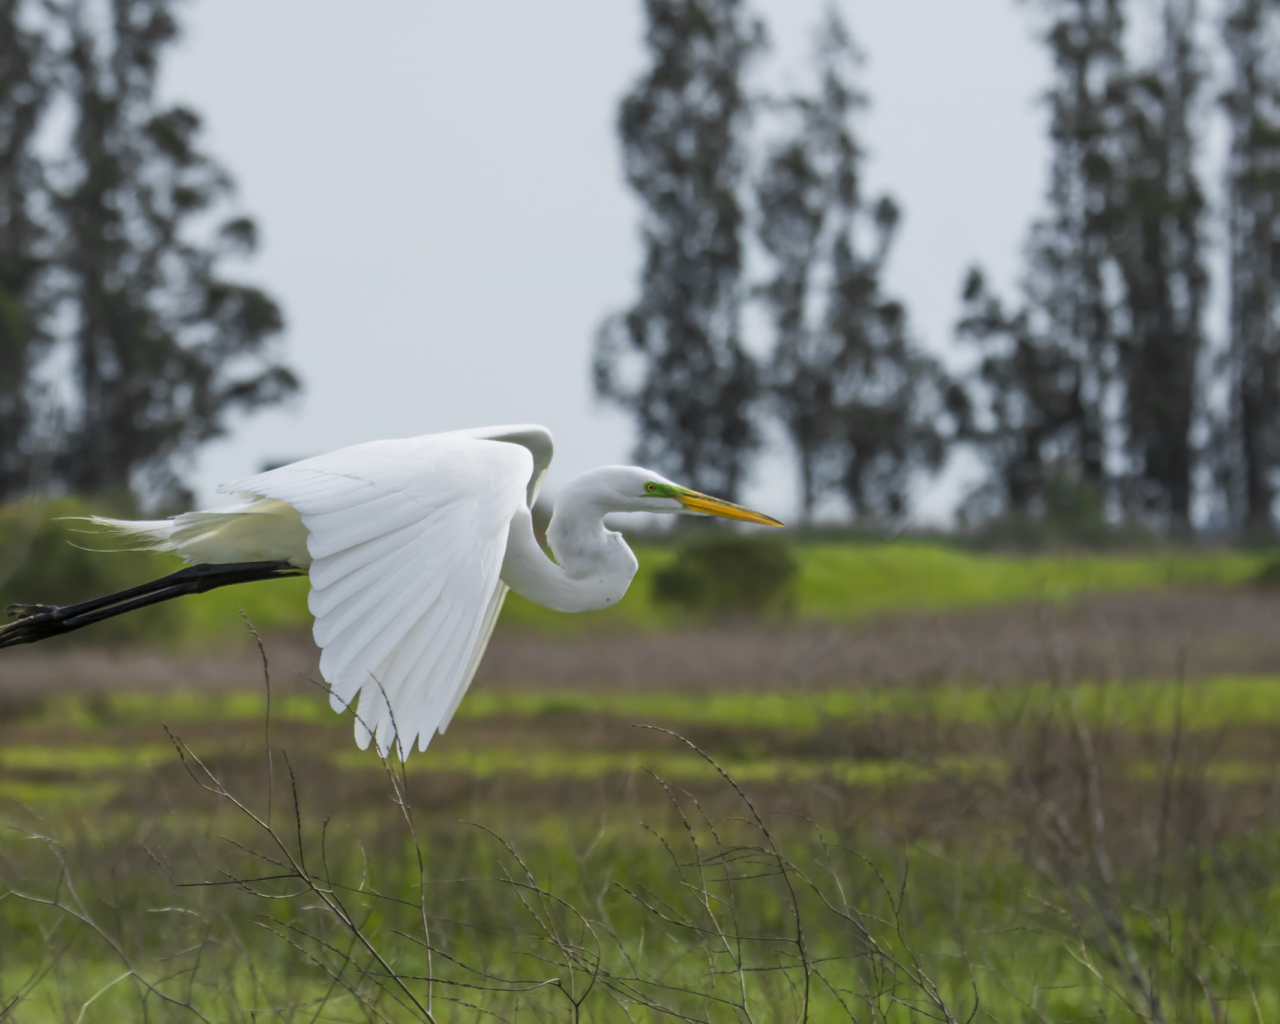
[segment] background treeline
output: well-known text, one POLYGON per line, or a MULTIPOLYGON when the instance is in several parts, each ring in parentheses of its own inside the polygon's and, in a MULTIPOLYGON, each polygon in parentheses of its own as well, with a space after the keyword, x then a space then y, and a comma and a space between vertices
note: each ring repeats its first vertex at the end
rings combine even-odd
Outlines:
MULTIPOLYGON (((834 8, 817 28, 804 91, 778 96, 755 87, 769 45, 765 27, 744 0, 644 0, 649 67, 624 98, 617 121, 627 180, 643 202, 643 268, 636 302, 601 325, 592 360, 596 391, 634 414, 640 459, 704 490, 737 495, 768 434, 779 429, 791 442, 806 522, 842 509, 860 523, 897 529, 910 522, 912 494, 959 449, 978 453, 988 477, 961 505, 962 525, 1058 524, 1071 541, 1105 540, 1120 525, 1166 533, 1273 534, 1280 478, 1280 345, 1276 284, 1280 271, 1280 5, 1272 0, 1230 0, 1211 16, 1191 0, 1037 0, 1026 7, 1053 65, 1047 104, 1052 159, 1043 216, 1030 228, 1020 294, 996 295, 979 268, 957 268, 958 326, 945 362, 923 348, 903 304, 882 285, 902 213, 892 198, 868 193, 856 120, 867 102, 858 85, 860 54, 834 8), (1202 144, 1214 122, 1230 131, 1225 166, 1212 166, 1202 144), (1225 331, 1210 329, 1211 296, 1226 297, 1225 331)), ((199 146, 199 116, 156 100, 157 68, 177 30, 173 0, 0 0, 0 501, 33 491, 131 492, 152 507, 178 507, 187 499, 181 471, 196 446, 225 430, 228 413, 280 401, 299 385, 271 351, 283 317, 269 295, 226 276, 226 261, 253 250, 255 224, 234 207, 230 178, 199 146)))
POLYGON ((228 280, 222 269, 226 259, 253 251, 255 222, 229 207, 233 189, 227 173, 198 148, 200 118, 186 107, 164 107, 155 96, 160 57, 178 33, 171 0, 43 3, 32 0, 0 0, 0 500, 43 490, 135 494, 152 506, 174 508, 190 500, 179 476, 187 454, 224 430, 228 413, 278 401, 298 389, 296 376, 272 358, 270 343, 284 325, 278 305, 261 290, 228 280))
POLYGON ((978 267, 963 274, 953 364, 945 367, 921 350, 902 303, 884 292, 881 279, 901 213, 892 199, 867 195, 855 119, 865 102, 856 85, 858 53, 834 9, 816 34, 811 91, 801 95, 748 95, 748 72, 765 46, 764 28, 742 0, 645 0, 651 68, 625 99, 618 122, 629 181, 644 202, 646 258, 638 301, 602 327, 596 349, 596 390, 633 411, 641 437, 638 455, 706 488, 735 494, 760 443, 767 416, 783 427, 797 460, 805 519, 824 498, 840 497, 855 518, 885 525, 907 514, 912 482, 939 469, 958 445, 979 453, 989 477, 962 505, 962 523, 1059 521, 1075 540, 1100 539, 1110 521, 1183 536, 1197 528, 1271 535, 1280 480, 1280 347, 1276 288, 1280 275, 1280 5, 1268 0, 1230 0, 1221 21, 1212 25, 1193 0, 1041 0, 1033 7, 1054 72, 1047 96, 1052 161, 1044 215, 1030 230, 1020 296, 996 296, 978 267), (1201 145, 1213 115, 1227 118, 1231 139, 1227 167, 1207 167, 1201 145), (1213 339, 1205 322, 1211 284, 1230 296, 1229 336, 1213 339), (761 303, 772 327, 766 349, 743 342, 742 319, 749 303, 761 303), (757 245, 764 258, 765 276, 747 275, 745 253, 757 245), (1206 174, 1226 179, 1222 204, 1207 202, 1206 174), (1219 245, 1227 248, 1224 280, 1210 281, 1219 245), (1157 36, 1154 52, 1137 54, 1133 39, 1157 36))

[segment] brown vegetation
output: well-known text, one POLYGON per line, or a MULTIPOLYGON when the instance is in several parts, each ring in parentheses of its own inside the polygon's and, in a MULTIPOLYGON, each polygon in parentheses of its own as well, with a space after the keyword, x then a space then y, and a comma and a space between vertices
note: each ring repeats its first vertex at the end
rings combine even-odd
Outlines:
MULTIPOLYGON (((481 666, 474 687, 565 689, 733 690, 980 681, 1006 683, 1051 679, 1066 669, 1076 679, 1108 680, 1280 672, 1280 591, 1244 589, 1093 596, 1066 606, 1033 606, 886 617, 849 624, 763 624, 751 621, 663 633, 630 632, 561 636, 514 629, 499 629, 481 666)), ((70 690, 168 689, 174 686, 252 689, 261 685, 257 651, 247 642, 233 650, 185 652, 130 647, 36 646, 6 652, 0 666, 0 696, 43 695, 70 690)), ((310 687, 300 676, 318 677, 318 654, 307 633, 291 630, 268 637, 277 685, 310 687)))

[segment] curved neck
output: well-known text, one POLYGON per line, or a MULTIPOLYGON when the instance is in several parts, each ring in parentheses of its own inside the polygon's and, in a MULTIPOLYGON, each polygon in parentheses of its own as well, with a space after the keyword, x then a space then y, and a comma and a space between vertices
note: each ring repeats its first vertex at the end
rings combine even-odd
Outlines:
POLYGON ((563 612, 580 612, 602 609, 617 603, 625 593, 638 567, 638 562, 620 534, 604 528, 602 508, 570 500, 557 503, 548 530, 548 540, 558 562, 551 561, 539 546, 533 531, 532 518, 527 508, 522 508, 511 521, 501 577, 516 593, 535 603, 563 612))

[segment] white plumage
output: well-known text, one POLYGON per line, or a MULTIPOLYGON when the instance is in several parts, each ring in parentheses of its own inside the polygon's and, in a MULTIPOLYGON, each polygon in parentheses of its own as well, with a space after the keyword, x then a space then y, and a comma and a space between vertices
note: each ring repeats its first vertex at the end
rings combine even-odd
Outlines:
POLYGON ((363 749, 373 739, 383 756, 395 745, 401 757, 447 728, 477 669, 510 585, 528 599, 568 612, 607 607, 622 597, 638 565, 620 535, 604 527, 603 516, 612 511, 688 512, 775 523, 757 513, 682 488, 650 470, 611 466, 585 474, 564 488, 547 535, 557 562, 547 559, 534 538, 531 513, 553 452, 551 434, 543 427, 528 425, 469 430, 358 445, 265 472, 218 489, 237 498, 236 504, 159 521, 94 520, 151 549, 173 551, 191 562, 210 563, 280 560, 310 571, 313 631, 334 710, 356 709, 356 740, 363 749))

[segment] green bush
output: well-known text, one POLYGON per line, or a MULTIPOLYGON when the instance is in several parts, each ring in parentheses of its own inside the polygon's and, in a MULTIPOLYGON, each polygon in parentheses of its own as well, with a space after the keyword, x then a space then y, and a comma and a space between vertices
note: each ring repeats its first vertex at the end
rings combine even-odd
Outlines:
POLYGON ((788 609, 793 601, 793 582, 799 567, 787 544, 777 538, 765 536, 748 536, 717 530, 683 546, 673 563, 654 574, 653 597, 659 603, 679 606, 692 611, 716 613, 755 613, 788 609))
POLYGON ((1037 551, 1048 549, 1105 549, 1150 547, 1156 542, 1156 537, 1137 523, 1109 524, 1106 520, 1102 496, 1094 487, 1060 467, 1044 481, 1043 506, 1033 511, 1009 511, 990 521, 969 540, 972 547, 989 550, 1037 551))
POLYGON ((1260 589, 1271 591, 1280 590, 1280 558, 1275 558, 1262 566, 1253 577, 1252 581, 1254 585, 1260 589))

